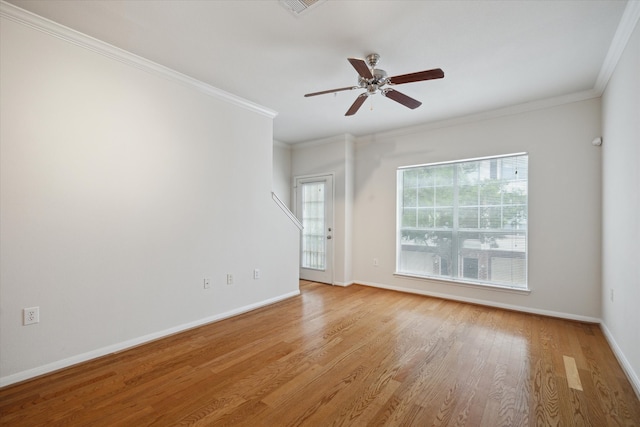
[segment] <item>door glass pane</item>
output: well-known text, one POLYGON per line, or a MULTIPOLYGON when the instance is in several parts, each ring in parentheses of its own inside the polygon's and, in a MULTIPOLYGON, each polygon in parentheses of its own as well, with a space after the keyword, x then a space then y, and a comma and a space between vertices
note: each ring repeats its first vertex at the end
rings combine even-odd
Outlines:
POLYGON ((325 182, 312 182, 310 183, 303 183, 301 191, 302 199, 302 248, 301 267, 310 269, 325 270, 326 266, 325 210, 325 182))

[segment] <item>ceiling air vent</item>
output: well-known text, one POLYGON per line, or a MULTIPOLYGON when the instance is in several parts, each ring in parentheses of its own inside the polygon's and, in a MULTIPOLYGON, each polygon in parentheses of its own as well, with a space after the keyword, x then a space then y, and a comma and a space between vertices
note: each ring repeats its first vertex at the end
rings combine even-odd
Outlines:
POLYGON ((303 14, 308 12, 309 10, 326 1, 327 0, 279 0, 279 2, 284 8, 288 10, 296 16, 299 16, 303 14))

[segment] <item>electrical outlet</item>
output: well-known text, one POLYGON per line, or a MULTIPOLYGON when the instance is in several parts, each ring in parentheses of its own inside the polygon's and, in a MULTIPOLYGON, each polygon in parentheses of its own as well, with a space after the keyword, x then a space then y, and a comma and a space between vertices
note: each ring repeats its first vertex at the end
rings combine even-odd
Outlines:
POLYGON ((227 274, 227 285, 229 285, 233 284, 233 275, 231 274, 227 274))
POLYGON ((32 324, 39 323, 39 307, 32 307, 28 308, 24 308, 23 311, 23 325, 28 325, 32 324))
POLYGON ((209 289, 211 287, 210 283, 210 279, 208 278, 204 278, 203 283, 204 290, 205 289, 209 289))
POLYGON ((260 279, 261 277, 261 273, 259 269, 254 269, 253 276, 254 279, 260 279))

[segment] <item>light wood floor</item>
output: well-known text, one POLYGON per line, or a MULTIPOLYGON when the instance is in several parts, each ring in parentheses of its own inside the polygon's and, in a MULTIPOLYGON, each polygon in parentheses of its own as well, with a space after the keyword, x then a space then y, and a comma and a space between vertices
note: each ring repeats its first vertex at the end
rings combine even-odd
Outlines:
POLYGON ((239 425, 258 426, 398 425, 407 426, 640 426, 640 403, 615 359, 598 326, 359 286, 344 288, 301 281, 302 295, 231 319, 211 324, 0 390, 0 426, 70 425, 113 426, 239 425))

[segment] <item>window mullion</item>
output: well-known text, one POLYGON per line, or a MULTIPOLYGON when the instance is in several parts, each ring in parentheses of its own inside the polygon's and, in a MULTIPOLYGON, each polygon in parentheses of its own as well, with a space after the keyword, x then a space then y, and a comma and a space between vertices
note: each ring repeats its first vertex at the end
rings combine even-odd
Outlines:
POLYGON ((454 277, 460 277, 459 266, 459 240, 458 236, 459 220, 459 213, 458 202, 459 198, 458 181, 458 166, 454 164, 453 169, 453 223, 451 247, 451 275, 454 277))

